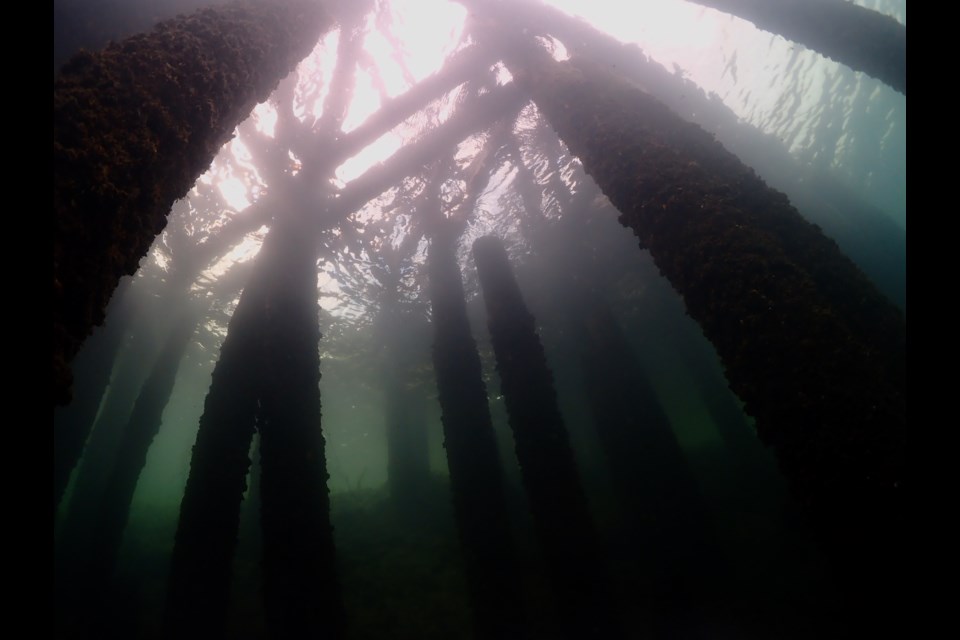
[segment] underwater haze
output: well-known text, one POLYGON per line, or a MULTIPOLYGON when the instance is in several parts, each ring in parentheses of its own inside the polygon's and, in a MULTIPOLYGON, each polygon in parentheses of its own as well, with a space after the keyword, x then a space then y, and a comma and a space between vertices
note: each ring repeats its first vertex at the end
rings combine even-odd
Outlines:
MULTIPOLYGON (((883 352, 873 317, 894 318, 891 332, 903 340, 906 309, 906 92, 734 15, 687 0, 378 0, 326 2, 332 20, 309 55, 242 121, 186 196, 177 201, 136 273, 122 278, 99 325, 73 360, 73 400, 55 411, 55 638, 80 638, 609 639, 741 639, 850 637, 890 621, 860 591, 865 565, 848 542, 888 507, 817 447, 847 446, 830 425, 858 420, 853 409, 818 428, 833 404, 791 416, 823 385, 854 407, 864 386, 856 357, 883 352), (841 510, 823 496, 850 481, 865 505, 850 507, 850 537, 823 526, 841 510), (715 221, 727 214, 758 232, 734 252, 733 230, 715 221), (680 227, 698 211, 716 205, 704 224, 715 236, 680 227), (849 282, 868 288, 863 309, 848 310, 849 282), (782 335, 757 318, 783 313, 782 335), (809 337, 797 332, 827 316, 846 325, 818 324, 809 337), (581 80, 597 91, 562 93, 581 80), (637 101, 604 112, 621 95, 637 101), (809 234, 817 250, 794 249, 809 234), (750 211, 729 214, 734 199, 750 211)), ((80 48, 98 51, 182 14, 221 6, 205 0, 55 1, 55 75, 80 48)), ((905 25, 905 0, 858 0, 855 4, 905 25)), ((852 450, 872 427, 850 427, 852 450)), ((875 590, 895 593, 896 569, 875 590)), ((902 452, 893 445, 876 449, 898 462, 902 452)))

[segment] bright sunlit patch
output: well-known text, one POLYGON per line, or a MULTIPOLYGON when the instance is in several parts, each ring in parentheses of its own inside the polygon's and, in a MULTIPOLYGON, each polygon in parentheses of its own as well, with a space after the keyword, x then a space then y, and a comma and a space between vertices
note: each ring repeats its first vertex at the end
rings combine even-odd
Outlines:
POLYGON ((569 14, 581 17, 592 25, 618 39, 627 42, 643 41, 644 49, 669 51, 677 53, 703 48, 715 50, 716 39, 720 36, 716 32, 714 26, 701 20, 702 15, 709 10, 699 5, 681 0, 637 0, 627 3, 620 0, 548 0, 548 3, 569 14))
POLYGON ((570 55, 561 41, 555 38, 536 37, 537 39, 543 47, 547 49, 555 60, 560 61, 564 61, 570 58, 570 55))
POLYGON ((394 97, 406 91, 410 85, 404 78, 403 70, 397 60, 394 49, 389 40, 379 31, 374 31, 367 36, 365 43, 365 49, 377 63, 388 96, 394 97))
MULTIPOLYGON (((593 26, 624 42, 638 44, 646 54, 678 73, 688 76, 706 90, 721 93, 727 85, 722 80, 728 61, 723 53, 735 42, 740 46, 761 34, 752 24, 698 4, 681 0, 636 0, 628 4, 617 0, 548 0, 548 3, 569 14, 581 17, 593 26)), ((744 52, 740 65, 749 73, 751 68, 763 65, 770 53, 765 48, 769 41, 769 34, 760 35, 763 47, 744 52)))
POLYGON ((371 167, 389 157, 403 146, 405 140, 395 132, 389 132, 340 165, 336 170, 336 178, 343 183, 348 183, 363 174, 371 167))
POLYGON ((498 86, 502 86, 507 84, 513 80, 513 76, 502 62, 498 62, 494 67, 494 70, 498 86))
POLYGON ((439 70, 445 58, 454 48, 460 39, 467 14, 466 8, 457 3, 438 0, 396 0, 390 4, 394 19, 392 33, 402 45, 402 53, 406 61, 406 66, 417 81, 439 70))
POLYGON ((255 123, 255 127, 257 131, 271 138, 275 136, 275 129, 278 118, 276 108, 269 102, 264 102, 256 106, 252 113, 255 123))
POLYGON ((331 312, 338 307, 341 291, 338 280, 326 269, 320 270, 318 281, 318 288, 320 292, 320 306, 324 311, 331 312))
POLYGON ((291 175, 296 176, 302 168, 302 162, 292 151, 288 151, 288 156, 291 162, 291 175))
POLYGON ((167 272, 169 271, 169 265, 170 261, 168 256, 162 251, 152 251, 150 254, 155 261, 157 265, 162 271, 167 272))
POLYGON ((259 251, 262 245, 263 237, 267 231, 267 227, 262 227, 257 231, 247 235, 244 239, 206 271, 200 275, 204 278, 214 281, 223 275, 232 267, 237 264, 254 258, 259 251))
POLYGON ((352 101, 346 117, 342 123, 343 132, 350 132, 365 121, 368 117, 379 110, 381 106, 381 101, 379 93, 376 89, 370 74, 364 71, 358 71, 352 101))
POLYGON ((337 50, 340 33, 337 29, 329 34, 321 40, 310 55, 299 64, 297 69, 298 79, 296 86, 293 109, 295 116, 302 121, 306 120, 310 122, 321 117, 324 103, 329 92, 330 81, 337 61, 337 50))
POLYGON ((218 184, 218 189, 226 202, 230 206, 236 210, 241 210, 247 208, 251 203, 247 196, 247 187, 239 178, 227 178, 222 180, 218 184))

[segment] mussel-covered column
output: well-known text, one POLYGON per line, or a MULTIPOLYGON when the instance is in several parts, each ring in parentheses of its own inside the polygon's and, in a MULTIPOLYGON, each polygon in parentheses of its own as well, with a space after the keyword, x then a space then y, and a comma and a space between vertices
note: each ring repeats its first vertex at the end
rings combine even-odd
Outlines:
POLYGON ((506 252, 499 238, 487 235, 474 242, 473 251, 488 317, 488 324, 523 481, 537 532, 567 635, 571 638, 601 638, 622 637, 615 605, 609 593, 609 584, 603 566, 596 533, 557 402, 553 379, 531 315, 527 309, 511 269, 506 252))
POLYGON ((264 241, 253 275, 233 314, 205 403, 183 500, 172 560, 165 624, 168 637, 222 637, 242 500, 250 462, 248 453, 255 427, 260 427, 261 475, 261 516, 264 552, 264 592, 268 631, 277 637, 339 637, 343 619, 330 522, 323 440, 320 425, 317 283, 315 235, 289 217, 275 225, 264 241))
POLYGON ((516 555, 511 537, 502 482, 502 468, 492 424, 479 354, 470 329, 462 280, 456 253, 456 239, 449 226, 434 234, 430 244, 427 263, 433 327, 433 359, 441 408, 445 448, 453 494, 455 512, 465 560, 465 567, 473 601, 477 628, 481 638, 527 638, 516 555))
MULTIPOLYGON (((190 471, 180 509, 180 515, 172 556, 164 623, 165 637, 223 637, 241 505, 250 464, 249 451, 255 428, 257 408, 257 375, 262 366, 260 348, 264 288, 268 286, 259 263, 231 318, 212 377, 192 454, 190 471)), ((265 261, 266 245, 257 261, 265 261)))
POLYGON ((820 530, 821 538, 843 573, 857 584, 850 593, 890 593, 902 564, 894 550, 903 545, 906 424, 905 389, 905 319, 817 227, 803 220, 781 193, 774 191, 698 126, 685 122, 639 88, 591 62, 574 59, 561 63, 531 48, 524 56, 526 72, 520 71, 542 112, 619 210, 621 223, 633 229, 660 269, 684 299, 689 313, 701 326, 723 361, 729 382, 754 417, 761 439, 775 450, 784 473, 820 530))
POLYGON ((320 377, 316 239, 307 229, 287 223, 276 231, 283 233, 276 245, 284 255, 273 263, 277 270, 264 296, 259 425, 260 432, 261 514, 263 549, 264 600, 269 636, 280 638, 341 638, 344 622, 330 517, 324 440, 321 429, 320 377))
POLYGON ((152 31, 113 43, 100 53, 81 52, 66 63, 54 83, 54 404, 67 402, 70 392, 69 363, 92 328, 103 321, 104 308, 123 274, 133 274, 154 239, 163 229, 173 201, 184 196, 235 128, 257 103, 266 99, 277 84, 312 49, 322 30, 332 24, 321 3, 308 0, 239 1, 159 23, 152 31))

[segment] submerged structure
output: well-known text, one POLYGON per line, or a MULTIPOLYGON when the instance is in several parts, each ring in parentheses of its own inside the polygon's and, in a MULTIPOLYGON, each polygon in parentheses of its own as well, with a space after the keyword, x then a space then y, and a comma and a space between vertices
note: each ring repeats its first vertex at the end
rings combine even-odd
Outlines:
MULTIPOLYGON (((66 402, 72 365, 73 399, 54 410, 57 637, 352 638, 604 638, 811 637, 824 631, 890 629, 906 572, 906 443, 905 229, 830 172, 816 170, 675 71, 669 72, 639 49, 537 1, 466 0, 442 6, 453 26, 431 68, 410 53, 441 16, 386 2, 243 0, 176 17, 67 61, 55 78, 54 401, 66 402)), ((905 41, 905 28, 890 17, 822 2, 867 40, 905 41)), ((905 93, 905 62, 884 49, 884 59, 849 62, 905 93)), ((798 3, 782 0, 765 7, 762 28, 818 32, 789 19, 798 3)))

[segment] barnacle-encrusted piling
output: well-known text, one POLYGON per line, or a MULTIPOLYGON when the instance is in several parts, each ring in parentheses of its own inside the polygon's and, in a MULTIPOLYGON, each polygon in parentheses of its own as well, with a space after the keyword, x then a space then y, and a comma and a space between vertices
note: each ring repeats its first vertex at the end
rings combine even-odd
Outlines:
MULTIPOLYGON (((633 229, 660 269, 685 300, 686 306, 722 359, 729 382, 754 417, 761 440, 774 448, 784 473, 821 532, 821 539, 845 577, 876 595, 900 571, 895 557, 883 570, 875 561, 903 542, 906 429, 905 384, 906 331, 904 318, 817 227, 805 221, 782 194, 773 190, 699 127, 684 121, 635 85, 592 63, 575 59, 561 63, 530 49, 516 59, 540 109, 617 208, 623 224, 633 229)), ((850 593, 867 593, 854 586, 850 593)))
POLYGON ((70 361, 94 326, 102 322, 105 308, 122 275, 134 273, 156 236, 162 231, 173 202, 185 195, 239 123, 257 103, 266 99, 279 81, 312 49, 322 30, 332 24, 320 3, 307 0, 238 1, 221 7, 208 9, 160 23, 151 31, 111 44, 101 52, 80 52, 67 62, 54 82, 54 404, 64 404, 70 397, 70 361))
POLYGON ((324 443, 320 425, 318 304, 315 235, 287 218, 271 230, 257 259, 256 269, 233 314, 207 395, 182 504, 172 561, 165 624, 169 637, 222 637, 242 500, 250 462, 248 453, 255 427, 260 431, 264 596, 268 631, 277 637, 339 637, 344 622, 334 558, 324 443))

